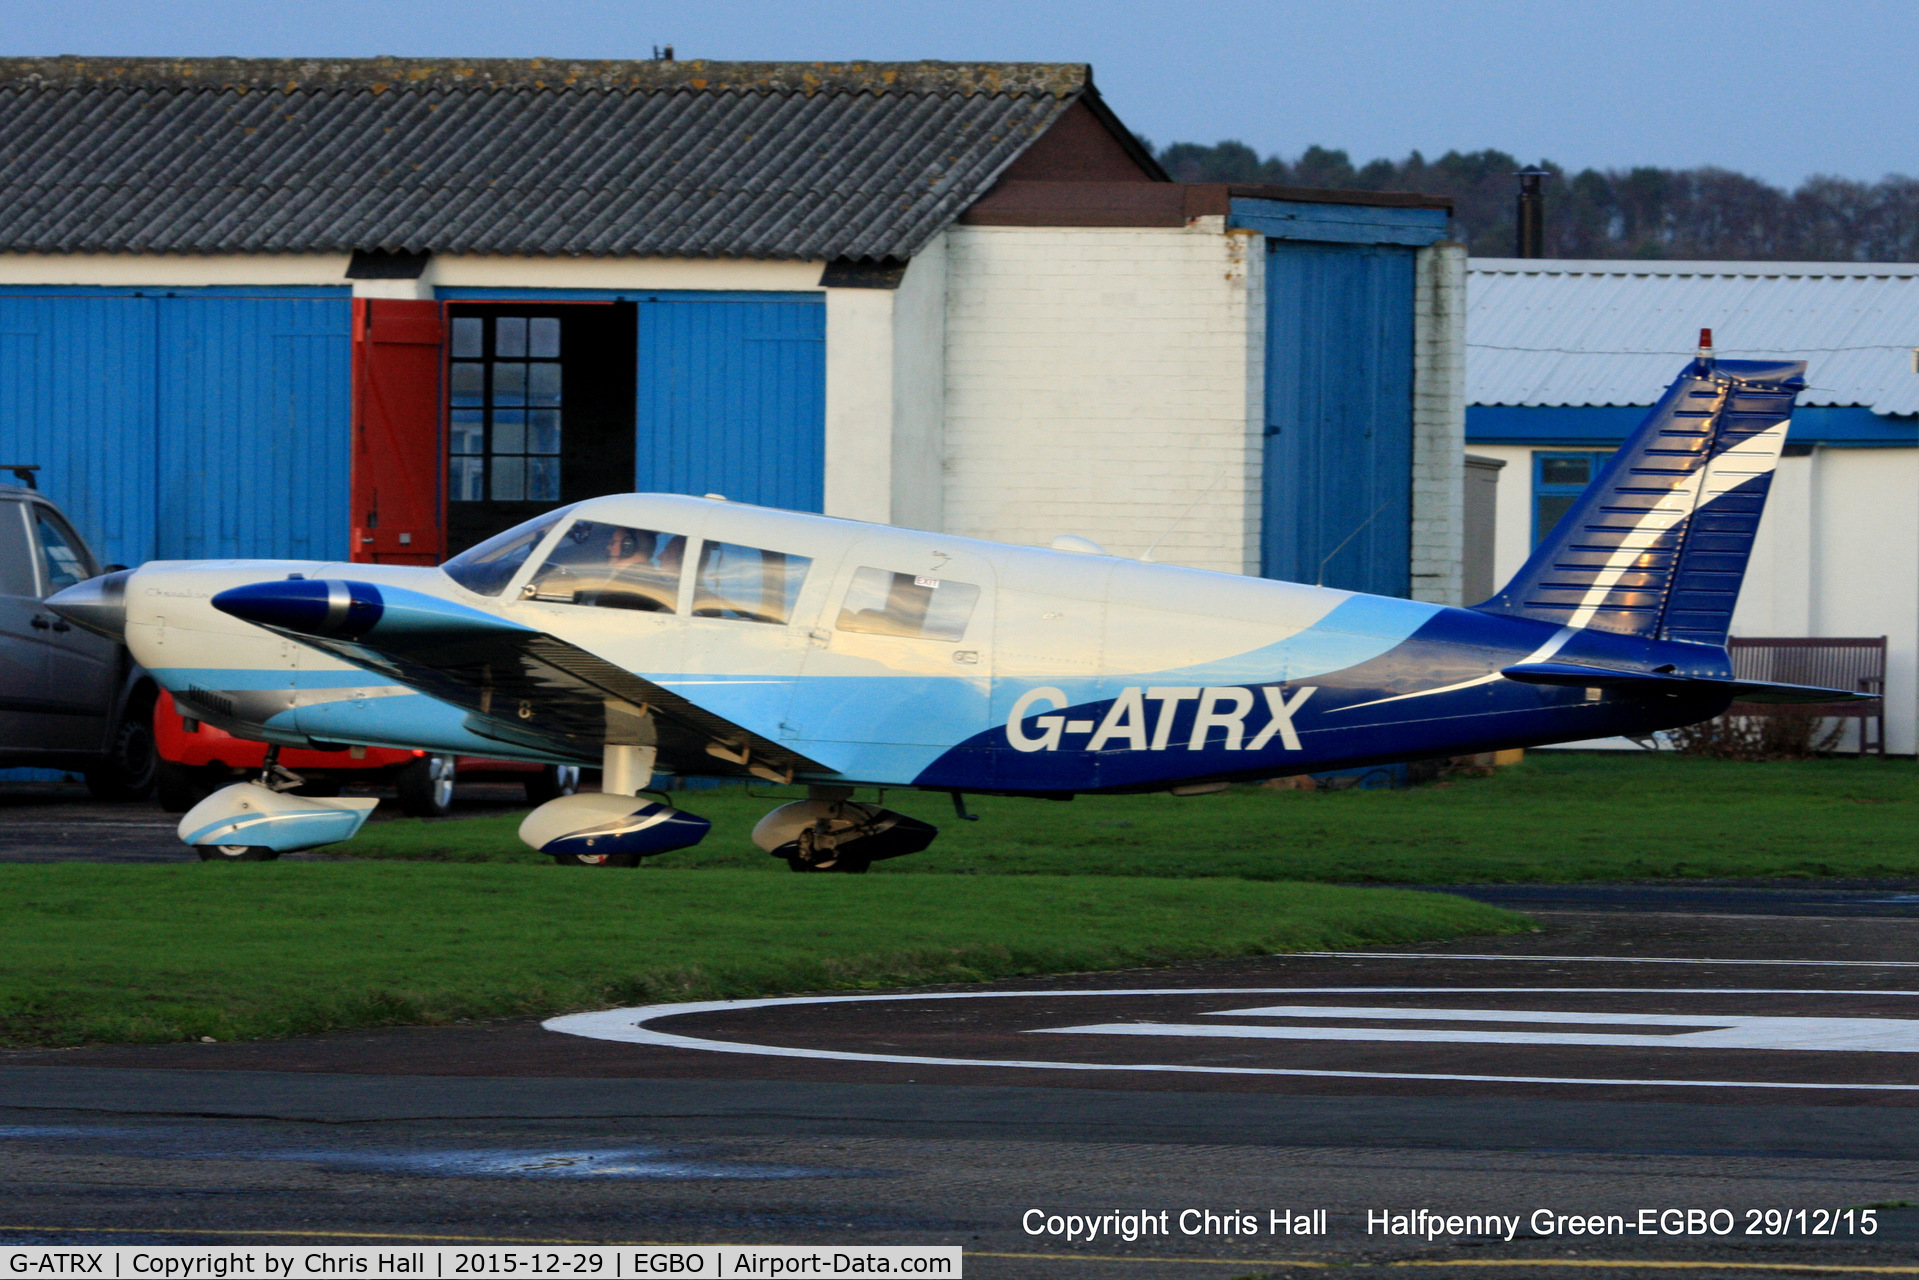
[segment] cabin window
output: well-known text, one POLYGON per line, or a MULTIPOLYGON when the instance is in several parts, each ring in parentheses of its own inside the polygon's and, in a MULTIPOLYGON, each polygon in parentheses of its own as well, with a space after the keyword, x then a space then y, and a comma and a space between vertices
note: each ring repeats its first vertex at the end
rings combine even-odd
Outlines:
POLYGON ((682 535, 580 519, 571 525, 523 590, 524 597, 542 601, 650 612, 673 613, 676 609, 687 539, 682 535))
POLYGON ((1611 452, 1539 452, 1534 453, 1533 502, 1533 546, 1542 543, 1574 504, 1603 466, 1611 452))
POLYGON ((960 641, 979 597, 979 586, 934 577, 863 567, 856 571, 836 622, 839 630, 949 641, 960 641))
POLYGON ((695 583, 693 615, 785 625, 789 620, 811 563, 811 558, 740 545, 709 541, 703 543, 695 583))

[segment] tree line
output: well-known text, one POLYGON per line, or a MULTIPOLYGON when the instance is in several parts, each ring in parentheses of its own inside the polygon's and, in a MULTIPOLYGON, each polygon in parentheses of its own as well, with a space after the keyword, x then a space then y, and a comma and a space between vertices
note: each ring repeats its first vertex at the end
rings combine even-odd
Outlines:
MULTIPOLYGON (((1919 262, 1919 179, 1894 174, 1872 183, 1815 175, 1790 192, 1740 173, 1713 167, 1674 169, 1648 167, 1570 172, 1548 160, 1536 166, 1554 175, 1544 181, 1546 256, 1581 259, 1686 259, 1919 262)), ((1511 256, 1514 252, 1516 172, 1527 166, 1502 151, 1450 152, 1430 162, 1416 151, 1403 160, 1377 159, 1356 167, 1345 151, 1312 146, 1295 160, 1260 156, 1243 142, 1224 141, 1211 146, 1177 142, 1155 152, 1174 181, 1248 183, 1345 190, 1418 192, 1454 198, 1456 235, 1475 256, 1511 256)))

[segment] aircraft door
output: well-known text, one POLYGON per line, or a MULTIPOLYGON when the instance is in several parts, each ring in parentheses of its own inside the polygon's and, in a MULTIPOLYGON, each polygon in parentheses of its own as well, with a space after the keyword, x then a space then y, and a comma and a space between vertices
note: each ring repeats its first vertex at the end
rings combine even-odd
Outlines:
POLYGON ((909 773, 989 728, 995 576, 988 561, 934 535, 903 530, 867 535, 842 558, 823 607, 808 633, 802 672, 781 734, 802 751, 808 741, 821 744, 815 756, 857 770, 864 759, 871 768, 909 773), (896 748, 911 748, 902 759, 896 748))

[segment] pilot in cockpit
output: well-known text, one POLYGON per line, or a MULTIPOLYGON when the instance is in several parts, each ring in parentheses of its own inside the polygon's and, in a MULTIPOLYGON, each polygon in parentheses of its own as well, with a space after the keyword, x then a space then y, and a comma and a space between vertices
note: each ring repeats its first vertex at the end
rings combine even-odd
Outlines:
POLYGON ((580 520, 567 533, 529 585, 529 596, 542 600, 642 611, 672 612, 675 608, 686 540, 683 536, 580 520))

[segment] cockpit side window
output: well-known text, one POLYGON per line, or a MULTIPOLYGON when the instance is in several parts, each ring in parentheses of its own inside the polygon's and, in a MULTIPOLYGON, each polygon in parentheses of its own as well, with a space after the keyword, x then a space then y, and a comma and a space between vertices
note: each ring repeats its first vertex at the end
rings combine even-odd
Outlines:
POLYGON ((727 543, 709 541, 703 543, 695 582, 693 616, 722 618, 783 625, 789 621, 812 560, 807 557, 727 543))
POLYGON ((687 540, 683 535, 582 520, 569 527, 523 589, 524 597, 544 601, 649 612, 673 613, 676 609, 687 540))
POLYGON ((839 630, 948 641, 961 640, 980 594, 978 585, 863 566, 856 571, 835 624, 839 630))
POLYGON ((477 594, 496 596, 504 590, 548 532, 568 513, 562 509, 522 523, 472 547, 444 563, 441 569, 463 587, 477 594))

